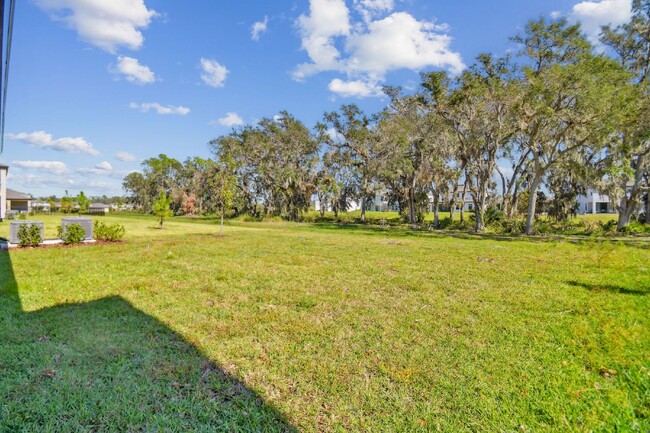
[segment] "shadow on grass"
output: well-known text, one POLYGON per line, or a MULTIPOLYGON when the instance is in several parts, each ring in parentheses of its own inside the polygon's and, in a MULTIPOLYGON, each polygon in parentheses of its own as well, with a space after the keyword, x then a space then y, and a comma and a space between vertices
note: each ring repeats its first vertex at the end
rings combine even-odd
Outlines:
POLYGON ((49 432, 72 431, 257 431, 296 432, 284 416, 226 372, 214 364, 195 347, 158 320, 142 312, 120 297, 116 296, 85 303, 60 305, 32 312, 23 312, 9 252, 0 251, 0 402, 0 431, 30 431, 49 432))
POLYGON ((650 238, 615 238, 568 235, 532 236, 520 235, 512 235, 488 233, 476 233, 459 231, 441 230, 412 229, 401 226, 391 226, 383 227, 369 224, 343 223, 305 223, 306 226, 324 230, 355 232, 369 234, 409 237, 425 237, 452 238, 470 240, 487 240, 511 242, 512 241, 541 243, 562 241, 576 244, 587 243, 619 243, 628 246, 645 249, 650 249, 650 238))
POLYGON ((615 285, 597 284, 591 284, 574 281, 567 281, 567 285, 568 284, 575 287, 580 287, 592 291, 597 292, 606 291, 608 292, 624 294, 640 296, 647 296, 650 292, 650 288, 645 290, 641 289, 628 288, 620 286, 615 285))

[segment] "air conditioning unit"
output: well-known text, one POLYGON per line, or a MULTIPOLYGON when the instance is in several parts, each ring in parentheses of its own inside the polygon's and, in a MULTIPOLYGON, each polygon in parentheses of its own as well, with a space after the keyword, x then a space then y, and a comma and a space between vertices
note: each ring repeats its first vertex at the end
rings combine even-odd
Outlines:
POLYGON ((35 225, 40 228, 40 232, 41 240, 45 239, 44 238, 44 226, 43 222, 39 221, 31 220, 15 220, 10 222, 10 235, 9 239, 10 243, 15 244, 19 244, 20 240, 18 235, 20 227, 24 225, 30 226, 31 225, 35 225))
POLYGON ((67 227, 73 224, 79 224, 83 229, 85 233, 85 240, 93 240, 93 221, 91 218, 79 217, 69 217, 65 218, 62 218, 61 222, 62 232, 63 237, 66 232, 67 227))

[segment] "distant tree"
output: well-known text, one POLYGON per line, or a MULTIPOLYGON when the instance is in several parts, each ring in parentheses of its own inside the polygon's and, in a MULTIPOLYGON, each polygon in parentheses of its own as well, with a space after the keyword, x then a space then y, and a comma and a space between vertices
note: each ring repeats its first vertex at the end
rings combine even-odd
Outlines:
POLYGON ((146 212, 151 209, 150 204, 151 197, 149 188, 147 188, 147 182, 143 175, 139 172, 131 172, 123 179, 122 188, 129 196, 129 202, 146 212))
POLYGON ((513 137, 516 132, 516 124, 513 112, 516 101, 516 84, 513 67, 508 59, 495 59, 489 54, 478 55, 477 63, 458 77, 456 87, 450 88, 446 73, 434 72, 423 75, 423 86, 427 93, 430 108, 451 128, 458 142, 457 151, 458 165, 463 168, 466 175, 466 184, 473 197, 475 214, 475 231, 482 231, 485 227, 485 213, 488 207, 498 160, 503 154, 509 152, 513 137))
POLYGON ((186 194, 188 193, 183 193, 182 201, 181 205, 181 209, 183 213, 189 215, 193 215, 196 210, 196 196, 194 193, 186 194))
POLYGON ((153 206, 153 212, 158 218, 159 224, 162 230, 165 218, 172 216, 173 212, 171 211, 170 206, 172 202, 172 198, 164 191, 160 191, 159 195, 154 199, 153 206))
POLYGON ((218 205, 221 219, 220 231, 222 236, 224 232, 224 219, 226 211, 232 207, 237 187, 237 180, 234 171, 235 166, 232 158, 228 154, 224 154, 221 159, 220 169, 217 173, 214 180, 215 189, 214 192, 214 199, 218 205))
POLYGON ((49 197, 48 196, 47 201, 50 207, 50 212, 54 212, 56 209, 56 202, 54 197, 49 197))
POLYGON ((620 140, 612 141, 608 158, 604 160, 607 167, 609 183, 608 192, 616 201, 616 205, 619 215, 617 225, 619 231, 628 225, 634 212, 645 199, 646 222, 650 221, 647 216, 650 209, 647 196, 650 189, 650 15, 650 0, 634 0, 632 4, 633 15, 631 21, 616 28, 604 27, 601 41, 612 49, 621 64, 631 75, 637 95, 633 102, 626 105, 628 112, 628 121, 620 125, 618 136, 620 140))
POLYGON ((526 166, 530 178, 526 225, 525 232, 532 235, 536 206, 536 196, 543 179, 554 166, 587 148, 594 152, 602 149, 615 132, 616 125, 620 124, 622 109, 629 101, 629 92, 626 87, 627 75, 621 66, 611 59, 592 53, 592 47, 582 33, 579 24, 571 25, 564 19, 550 22, 542 19, 528 23, 523 34, 512 39, 522 46, 523 63, 517 119, 518 129, 517 142, 521 153, 529 152, 531 159, 526 166))
POLYGON ((379 141, 383 150, 378 152, 381 156, 379 160, 382 164, 381 177, 391 191, 391 195, 400 205, 400 211, 409 224, 422 223, 425 214, 429 209, 429 194, 434 183, 442 185, 443 172, 445 168, 449 130, 440 117, 435 114, 426 102, 426 98, 420 93, 404 96, 399 88, 385 87, 384 90, 392 102, 382 113, 378 127, 379 141))
POLYGON ((265 214, 275 214, 294 221, 299 219, 302 213, 309 209, 312 195, 316 192, 316 179, 319 157, 320 143, 304 124, 286 112, 281 112, 278 118, 264 118, 255 126, 247 126, 210 142, 218 161, 224 161, 223 156, 228 155, 232 158, 240 196, 246 204, 247 210, 255 215, 258 204, 263 204, 265 214))
POLYGON ((357 105, 342 105, 339 112, 331 112, 324 115, 324 123, 319 125, 322 131, 329 126, 334 133, 324 133, 323 138, 329 149, 330 160, 329 168, 336 168, 338 173, 351 172, 344 184, 340 185, 335 181, 326 185, 340 192, 349 192, 360 202, 361 212, 361 221, 365 221, 365 215, 368 201, 372 199, 377 189, 377 182, 379 165, 376 153, 378 148, 376 131, 372 128, 372 119, 365 115, 357 105))
POLYGON ((88 198, 86 196, 83 191, 80 191, 76 198, 77 203, 79 206, 79 213, 83 213, 87 212, 90 202, 88 198))
POLYGON ((71 213, 73 209, 74 203, 72 198, 67 196, 67 193, 66 196, 61 199, 61 212, 66 213, 71 213))

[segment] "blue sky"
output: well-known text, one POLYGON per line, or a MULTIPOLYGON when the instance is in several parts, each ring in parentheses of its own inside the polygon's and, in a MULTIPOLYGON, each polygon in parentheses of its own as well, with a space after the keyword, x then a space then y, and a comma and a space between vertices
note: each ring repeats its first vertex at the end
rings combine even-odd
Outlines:
POLYGON ((602 24, 619 24, 629 19, 631 0, 463 0, 309 0, 281 1, 73 0, 19 0, 15 16, 4 151, 0 161, 10 166, 8 187, 37 196, 75 194, 82 190, 88 195, 121 195, 121 178, 130 171, 139 169, 142 159, 164 153, 181 161, 190 156, 210 157, 207 142, 243 122, 252 123, 285 109, 311 127, 322 118, 322 114, 354 101, 370 114, 379 111, 387 101, 377 90, 384 84, 417 87, 420 71, 440 69, 455 73, 470 65, 477 54, 490 51, 498 56, 517 49, 507 38, 518 33, 528 20, 542 16, 580 21, 593 39, 602 24))

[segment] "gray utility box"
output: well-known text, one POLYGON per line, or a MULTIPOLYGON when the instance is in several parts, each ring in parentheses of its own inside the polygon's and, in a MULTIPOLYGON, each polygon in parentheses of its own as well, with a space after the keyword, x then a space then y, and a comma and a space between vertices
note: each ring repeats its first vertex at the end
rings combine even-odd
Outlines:
POLYGON ((31 220, 19 220, 15 221, 10 221, 10 237, 9 241, 13 244, 19 244, 20 240, 18 235, 20 226, 27 225, 35 225, 39 227, 40 229, 41 242, 44 238, 44 226, 43 222, 39 221, 31 220))
POLYGON ((85 240, 93 240, 93 221, 91 218, 79 217, 69 217, 67 218, 62 218, 61 223, 62 233, 65 234, 67 226, 74 224, 78 224, 84 229, 85 235, 85 240))

